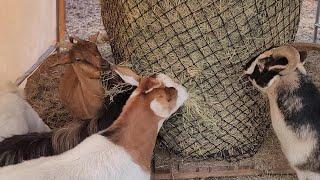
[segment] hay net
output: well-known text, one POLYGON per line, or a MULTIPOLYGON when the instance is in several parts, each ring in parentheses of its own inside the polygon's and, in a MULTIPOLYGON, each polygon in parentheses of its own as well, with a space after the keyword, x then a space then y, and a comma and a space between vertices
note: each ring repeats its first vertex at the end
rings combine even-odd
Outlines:
POLYGON ((162 72, 183 83, 188 89, 190 96, 185 105, 179 113, 165 123, 160 133, 160 139, 163 144, 172 151, 184 157, 201 158, 212 157, 216 159, 237 160, 253 155, 260 146, 269 123, 267 119, 267 110, 265 102, 258 92, 241 79, 244 65, 255 56, 267 49, 293 40, 298 27, 300 10, 300 0, 102 0, 102 15, 106 30, 111 39, 111 46, 117 63, 126 62, 139 72, 148 74, 162 72))

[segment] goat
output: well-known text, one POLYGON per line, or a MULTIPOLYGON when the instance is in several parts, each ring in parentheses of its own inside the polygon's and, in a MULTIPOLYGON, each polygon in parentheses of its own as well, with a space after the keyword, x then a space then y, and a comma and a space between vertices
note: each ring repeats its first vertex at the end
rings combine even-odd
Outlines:
POLYGON ((34 159, 44 156, 48 156, 57 155, 62 153, 73 148, 81 142, 86 138, 91 135, 109 127, 120 114, 123 107, 125 103, 133 91, 135 89, 129 85, 124 89, 129 89, 114 96, 112 103, 106 103, 100 110, 97 117, 89 120, 74 120, 67 124, 61 128, 53 130, 52 132, 46 133, 32 133, 20 135, 16 135, 6 139, 0 143, 0 167, 14 164, 21 163, 22 161, 34 159))
POLYGON ((64 64, 71 64, 62 79, 59 89, 61 100, 74 116, 74 120, 64 126, 49 133, 32 133, 14 136, 7 139, 0 143, 0 166, 4 166, 12 164, 16 164, 26 160, 34 159, 43 156, 49 156, 59 154, 73 148, 87 137, 95 133, 108 127, 119 115, 124 104, 131 94, 134 88, 130 85, 126 85, 119 93, 114 96, 112 101, 107 97, 103 99, 102 86, 99 78, 101 70, 106 70, 108 76, 106 84, 108 89, 112 89, 123 82, 119 76, 114 76, 109 66, 103 66, 103 60, 95 43, 98 33, 94 38, 90 38, 90 42, 74 37, 70 37, 69 51, 65 54, 61 54, 59 61, 51 67, 64 64), (87 104, 83 107, 83 103, 79 103, 79 99, 87 104), (105 107, 100 101, 104 100, 105 107), (94 80, 90 76, 95 76, 94 80), (77 85, 78 79, 80 83, 77 85))
POLYGON ((267 95, 269 101, 272 126, 280 142, 282 150, 293 169, 296 171, 299 180, 320 180, 320 101, 320 93, 310 78, 306 75, 306 71, 303 66, 306 55, 306 51, 311 50, 320 50, 320 45, 310 44, 293 43, 271 49, 263 53, 254 60, 247 69, 245 73, 254 86, 263 93, 267 95))
POLYGON ((104 100, 104 90, 101 84, 100 77, 100 72, 103 70, 109 70, 110 66, 103 67, 104 60, 101 55, 95 43, 96 40, 92 40, 93 42, 80 39, 76 37, 69 37, 70 43, 70 50, 65 54, 60 54, 59 61, 55 63, 52 67, 63 64, 69 64, 65 69, 64 75, 62 77, 59 84, 59 93, 60 99, 62 103, 70 112, 74 118, 86 119, 90 119, 96 116, 99 109, 103 106, 104 100))
POLYGON ((24 100, 23 90, 19 89, 16 85, 10 82, 2 82, 0 85, 0 141, 3 141, 4 137, 5 139, 14 135, 24 134, 32 132, 49 132, 50 128, 45 124, 39 116, 25 99, 24 100))
POLYGON ((34 160, 26 161, 20 164, 4 167, 0 169, 0 179, 41 179, 142 179, 150 179, 150 169, 153 150, 158 132, 164 121, 170 117, 184 102, 187 98, 187 91, 183 86, 173 82, 170 78, 163 74, 149 77, 141 77, 129 69, 122 67, 114 67, 115 71, 120 75, 123 80, 137 87, 127 101, 120 115, 117 119, 109 128, 89 137, 73 149, 57 156, 48 157, 44 157, 34 160))

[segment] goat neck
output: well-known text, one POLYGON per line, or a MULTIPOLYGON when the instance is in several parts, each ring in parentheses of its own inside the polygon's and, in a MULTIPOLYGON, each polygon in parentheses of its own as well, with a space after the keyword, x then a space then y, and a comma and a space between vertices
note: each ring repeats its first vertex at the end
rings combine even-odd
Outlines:
POLYGON ((146 171, 150 172, 150 168, 152 155, 156 140, 158 131, 158 123, 162 118, 156 115, 148 106, 148 100, 141 95, 133 96, 135 97, 130 98, 127 103, 124 107, 123 111, 118 118, 115 123, 102 134, 114 143, 122 147, 132 156, 134 161, 142 167, 146 171))

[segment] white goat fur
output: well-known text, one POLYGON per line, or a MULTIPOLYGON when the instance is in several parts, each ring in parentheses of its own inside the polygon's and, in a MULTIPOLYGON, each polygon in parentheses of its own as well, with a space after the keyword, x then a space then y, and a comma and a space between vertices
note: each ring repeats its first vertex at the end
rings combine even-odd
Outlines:
MULTIPOLYGON (((273 128, 280 142, 282 150, 289 162, 292 167, 296 172, 299 180, 320 180, 320 174, 311 172, 299 170, 292 165, 300 164, 306 161, 308 157, 313 151, 317 145, 317 136, 314 132, 310 130, 308 126, 302 126, 299 130, 299 132, 296 132, 286 124, 283 115, 278 106, 276 92, 276 88, 278 84, 282 84, 282 85, 290 83, 290 86, 298 86, 297 72, 294 72, 285 77, 280 77, 274 78, 275 82, 270 84, 265 91, 268 96, 270 107, 270 111, 272 123, 273 128)), ((299 108, 300 106, 295 107, 299 108)))
MULTIPOLYGON (((50 157, 44 157, 37 159, 24 162, 20 164, 8 166, 0 169, 0 180, 18 180, 22 179, 35 180, 44 180, 42 179, 50 180, 57 179, 61 180, 82 179, 86 179, 103 180, 107 179, 114 180, 145 180, 150 179, 150 173, 141 168, 138 164, 136 164, 129 153, 122 147, 117 145, 98 133, 89 137, 73 149, 59 155, 50 157)), ((180 107, 187 98, 187 92, 185 88, 178 84, 174 83, 171 79, 164 75, 160 75, 156 78, 163 82, 166 87, 173 87, 178 91, 177 96, 176 105, 165 117, 161 117, 165 120, 180 107)), ((159 104, 155 107, 149 107, 154 111, 163 109, 159 104)), ((129 99, 137 95, 136 91, 134 91, 129 99)), ((158 129, 160 129, 163 121, 160 121, 158 129)), ((129 78, 127 82, 129 83, 133 80, 129 78)))
POLYGON ((106 138, 97 134, 89 137, 73 149, 58 156, 48 157, 44 157, 19 164, 5 167, 0 170, 0 180, 20 180, 21 178, 31 180, 52 180, 57 179, 61 180, 82 179, 104 180, 108 179, 113 180, 131 180, 135 179, 137 180, 150 179, 150 175, 146 172, 132 160, 130 155, 121 147, 114 144, 106 138))
POLYGON ((14 83, 6 82, 0 85, 0 141, 11 136, 16 135, 25 134, 31 132, 47 132, 51 130, 42 120, 39 116, 34 110, 26 101, 23 97, 23 91, 13 84, 14 83))

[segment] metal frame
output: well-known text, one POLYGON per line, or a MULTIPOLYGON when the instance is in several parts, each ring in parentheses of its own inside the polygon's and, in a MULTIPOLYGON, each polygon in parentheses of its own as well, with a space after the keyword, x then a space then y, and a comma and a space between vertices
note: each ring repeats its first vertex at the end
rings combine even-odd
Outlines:
POLYGON ((318 0, 317 8, 316 17, 315 25, 314 36, 314 44, 317 40, 318 30, 320 27, 320 20, 319 22, 320 16, 319 18, 320 12, 320 0, 318 0))

